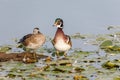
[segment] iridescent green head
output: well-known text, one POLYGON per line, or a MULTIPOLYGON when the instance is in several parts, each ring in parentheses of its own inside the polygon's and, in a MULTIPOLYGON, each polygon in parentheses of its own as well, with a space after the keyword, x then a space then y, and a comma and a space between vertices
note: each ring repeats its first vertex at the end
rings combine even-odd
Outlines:
POLYGON ((54 27, 55 26, 59 28, 63 28, 63 20, 61 18, 57 18, 54 23, 54 27))

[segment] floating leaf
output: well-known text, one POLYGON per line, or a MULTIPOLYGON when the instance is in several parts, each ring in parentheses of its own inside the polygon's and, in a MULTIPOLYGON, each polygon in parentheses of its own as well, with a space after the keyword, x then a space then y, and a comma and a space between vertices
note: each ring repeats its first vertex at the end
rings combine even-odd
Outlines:
POLYGON ((120 80, 120 79, 119 75, 118 77, 116 77, 112 80, 120 80))
POLYGON ((80 39, 78 38, 84 39, 86 38, 79 33, 75 33, 77 34, 71 35, 71 38, 76 39, 80 39))
POLYGON ((27 50, 25 46, 21 43, 19 43, 18 45, 17 43, 17 48, 21 48, 22 49, 25 51, 27 50))
POLYGON ((120 66, 110 61, 108 61, 106 62, 101 66, 104 68, 110 69, 114 68, 118 68, 120 66))
POLYGON ((14 74, 8 74, 7 76, 11 78, 15 78, 17 76, 14 74))
POLYGON ((114 26, 110 26, 106 29, 109 30, 110 30, 114 28, 114 26))
POLYGON ((120 46, 115 45, 113 46, 108 46, 104 47, 104 49, 106 52, 113 53, 120 53, 120 46))
POLYGON ((82 75, 75 75, 74 78, 74 80, 90 80, 88 78, 82 75))
POLYGON ((102 42, 100 46, 102 48, 109 46, 112 46, 113 44, 111 40, 107 40, 103 42, 102 42))
POLYGON ((107 38, 103 37, 99 37, 95 40, 98 41, 103 41, 107 38))
POLYGON ((60 60, 56 61, 46 62, 47 64, 52 65, 58 65, 56 64, 63 65, 67 65, 72 63, 72 60, 60 60))
POLYGON ((76 71, 74 72, 80 72, 85 71, 85 69, 78 67, 77 66, 74 70, 76 71))
POLYGON ((91 53, 87 51, 83 51, 79 50, 81 51, 78 50, 73 51, 78 54, 88 54, 91 53))
POLYGON ((113 44, 111 40, 107 40, 103 42, 102 42, 100 46, 101 49, 105 49, 111 47, 112 47, 113 44))
POLYGON ((7 52, 12 49, 11 47, 7 46, 3 46, 1 47, 0 48, 0 52, 7 52))
POLYGON ((71 66, 56 66, 54 70, 53 68, 53 71, 58 72, 62 73, 60 72, 64 73, 62 72, 67 72, 67 73, 71 72, 72 68, 71 66))
POLYGON ((52 60, 52 58, 50 57, 48 57, 44 60, 47 62, 51 62, 52 60))

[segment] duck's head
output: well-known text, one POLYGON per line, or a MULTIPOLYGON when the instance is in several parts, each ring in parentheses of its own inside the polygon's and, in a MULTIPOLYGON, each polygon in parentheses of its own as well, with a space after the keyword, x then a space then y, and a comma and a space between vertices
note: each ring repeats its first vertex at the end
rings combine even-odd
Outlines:
POLYGON ((38 29, 37 27, 33 29, 33 34, 37 34, 41 32, 39 32, 39 27, 38 29))
POLYGON ((61 18, 57 18, 55 21, 53 26, 55 26, 59 28, 63 28, 63 20, 61 18))

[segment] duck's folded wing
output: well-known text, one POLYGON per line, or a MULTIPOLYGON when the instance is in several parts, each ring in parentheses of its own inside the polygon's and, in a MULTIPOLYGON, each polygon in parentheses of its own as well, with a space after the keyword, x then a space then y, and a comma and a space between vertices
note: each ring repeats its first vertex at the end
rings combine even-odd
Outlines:
POLYGON ((69 35, 66 35, 66 43, 71 45, 72 47, 72 44, 71 39, 69 35))
POLYGON ((18 43, 22 43, 23 42, 28 38, 32 36, 32 34, 28 34, 26 35, 22 38, 20 39, 18 43))

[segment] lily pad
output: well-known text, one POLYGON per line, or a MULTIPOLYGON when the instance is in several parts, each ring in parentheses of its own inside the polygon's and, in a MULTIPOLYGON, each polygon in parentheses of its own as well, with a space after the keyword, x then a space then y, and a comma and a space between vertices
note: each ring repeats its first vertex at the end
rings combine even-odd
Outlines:
POLYGON ((113 44, 114 43, 110 40, 105 40, 107 41, 102 42, 100 46, 101 49, 103 49, 109 46, 112 46, 113 44))
POLYGON ((11 47, 7 46, 1 46, 0 48, 0 52, 7 52, 12 49, 11 47))
POLYGON ((118 68, 120 66, 110 61, 108 61, 106 62, 101 66, 104 68, 110 69, 114 68, 118 68))
POLYGON ((74 80, 90 80, 88 78, 82 75, 75 75, 74 78, 74 80))
POLYGON ((79 33, 74 33, 76 34, 71 35, 71 38, 76 39, 80 39, 78 38, 82 39, 85 39, 85 36, 84 36, 79 33))
POLYGON ((108 38, 107 37, 106 35, 100 35, 100 34, 96 36, 96 41, 104 41, 108 38))
POLYGON ((120 80, 120 79, 119 75, 118 77, 116 77, 112 80, 120 80))

